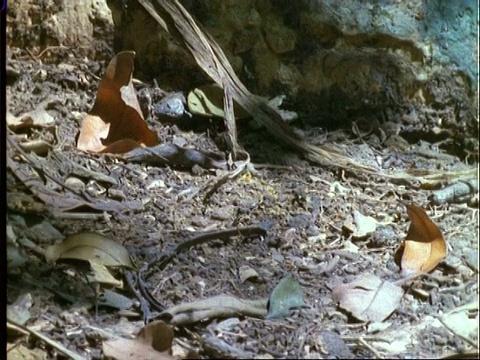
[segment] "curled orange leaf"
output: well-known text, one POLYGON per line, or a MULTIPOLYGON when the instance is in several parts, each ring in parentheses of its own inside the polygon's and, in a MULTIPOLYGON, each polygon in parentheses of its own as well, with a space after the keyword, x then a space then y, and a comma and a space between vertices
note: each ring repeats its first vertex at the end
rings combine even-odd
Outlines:
POLYGON ((402 276, 406 277, 420 273, 427 273, 434 269, 447 255, 447 244, 440 229, 434 224, 423 209, 413 204, 407 205, 407 213, 411 221, 406 240, 403 243, 404 248, 401 260, 401 266, 402 276))
POLYGON ((131 80, 132 78, 135 52, 131 51, 125 51, 116 55, 108 65, 105 76, 100 83, 95 103, 89 114, 84 118, 77 144, 78 148, 85 151, 118 153, 125 152, 140 146, 153 146, 158 144, 158 138, 157 133, 149 129, 143 117, 134 87, 131 80))

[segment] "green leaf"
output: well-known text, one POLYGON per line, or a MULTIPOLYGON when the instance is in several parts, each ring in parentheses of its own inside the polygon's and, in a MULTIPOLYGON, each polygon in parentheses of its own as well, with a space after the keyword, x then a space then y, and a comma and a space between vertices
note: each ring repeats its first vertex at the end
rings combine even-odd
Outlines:
POLYGON ((301 287, 297 280, 295 280, 293 276, 289 275, 282 279, 272 292, 269 301, 269 305, 268 312, 266 316, 267 319, 287 317, 292 309, 307 306, 303 299, 303 296, 301 287))
MULTIPOLYGON (((223 103, 223 89, 215 85, 204 85, 193 90, 189 93, 187 98, 188 108, 191 113, 197 115, 211 117, 217 117, 224 118, 223 103)), ((235 103, 234 106, 235 118, 245 118, 249 116, 248 113, 235 103)))

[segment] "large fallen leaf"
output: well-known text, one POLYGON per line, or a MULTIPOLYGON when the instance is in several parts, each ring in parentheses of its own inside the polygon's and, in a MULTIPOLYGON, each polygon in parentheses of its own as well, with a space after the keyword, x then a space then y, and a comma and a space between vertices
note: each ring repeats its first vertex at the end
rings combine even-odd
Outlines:
POLYGON ((126 248, 120 244, 101 234, 90 232, 85 232, 72 235, 68 237, 61 243, 49 246, 45 251, 45 256, 48 261, 53 262, 59 259, 68 259, 99 262, 105 266, 109 267, 119 267, 123 266, 129 268, 134 269, 135 267, 126 248))
POLYGON ((132 83, 133 63, 135 52, 131 51, 119 52, 110 62, 104 77, 100 83, 95 103, 89 114, 84 118, 77 144, 78 148, 85 151, 100 152, 122 153, 140 146, 153 146, 159 143, 157 134, 149 129, 145 121, 132 83))
POLYGON ((269 301, 268 312, 266 316, 267 319, 286 317, 290 315, 292 309, 296 308, 305 307, 306 305, 304 301, 301 287, 297 280, 294 279, 293 276, 289 275, 281 280, 272 292, 269 301))
POLYGON ((407 205, 407 213, 411 221, 406 239, 403 244, 403 253, 401 259, 401 273, 403 277, 408 277, 420 273, 427 273, 434 269, 447 255, 447 244, 440 230, 429 218, 425 211, 421 208, 413 204, 407 205))
POLYGON ((332 296, 335 301, 339 302, 340 307, 348 311, 357 319, 362 321, 377 322, 381 322, 391 314, 399 305, 404 291, 398 286, 387 281, 383 281, 374 275, 366 274, 358 277, 355 281, 345 284, 340 285, 333 290, 332 296))
POLYGON ((103 343, 103 352, 106 357, 117 360, 134 360, 138 359, 147 360, 168 360, 175 359, 171 354, 172 343, 174 336, 173 332, 168 325, 161 321, 154 321, 141 329, 135 339, 120 339, 110 340, 103 343))

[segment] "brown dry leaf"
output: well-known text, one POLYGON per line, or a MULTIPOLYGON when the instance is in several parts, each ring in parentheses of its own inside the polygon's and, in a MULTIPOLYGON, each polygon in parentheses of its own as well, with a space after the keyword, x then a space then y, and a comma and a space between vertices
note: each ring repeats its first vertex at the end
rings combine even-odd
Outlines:
POLYGON ((350 312, 356 318, 361 321, 380 322, 386 318, 399 306, 403 293, 402 288, 394 284, 387 281, 383 281, 374 275, 366 274, 358 277, 355 281, 345 284, 340 285, 333 290, 332 296, 335 301, 339 302, 340 307, 350 312))
POLYGON ((403 277, 408 277, 420 273, 427 273, 434 269, 447 255, 447 244, 440 230, 430 219, 423 209, 413 204, 407 205, 407 213, 411 221, 406 239, 403 244, 404 248, 401 260, 401 273, 403 277))
POLYGON ((108 267, 125 267, 133 269, 135 268, 130 257, 128 250, 122 245, 101 234, 90 232, 83 232, 69 236, 61 243, 52 245, 46 248, 45 253, 46 260, 53 262, 59 259, 73 259, 87 261, 95 260, 108 267))
POLYGON ((168 360, 175 359, 171 354, 171 348, 174 335, 169 326, 162 321, 154 321, 141 329, 135 339, 120 339, 110 340, 103 343, 103 349, 104 355, 108 358, 119 360, 132 360, 137 359, 150 360, 168 360))
POLYGON ((23 114, 17 117, 7 111, 6 118, 6 122, 8 127, 13 130, 18 130, 26 128, 39 127, 52 127, 55 123, 55 119, 40 105, 37 109, 23 114))
POLYGON ((104 77, 100 83, 95 103, 89 114, 84 118, 76 147, 85 151, 118 153, 125 152, 140 146, 153 146, 158 144, 158 137, 156 132, 150 130, 144 120, 132 81, 134 51, 125 51, 119 53, 110 61, 104 77))

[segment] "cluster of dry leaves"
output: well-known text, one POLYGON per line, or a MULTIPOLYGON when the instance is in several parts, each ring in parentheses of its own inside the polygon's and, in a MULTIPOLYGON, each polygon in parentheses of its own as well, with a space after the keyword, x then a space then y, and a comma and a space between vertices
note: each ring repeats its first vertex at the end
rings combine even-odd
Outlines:
POLYGON ((341 307, 350 312, 358 320, 376 323, 382 321, 392 313, 399 305, 404 292, 400 285, 417 276, 431 271, 447 256, 447 244, 441 231, 429 218, 424 209, 412 204, 407 204, 407 213, 411 221, 407 236, 397 252, 397 256, 400 260, 402 280, 392 283, 381 279, 371 274, 361 275, 353 282, 341 285, 333 291, 333 297, 339 303, 341 307))

